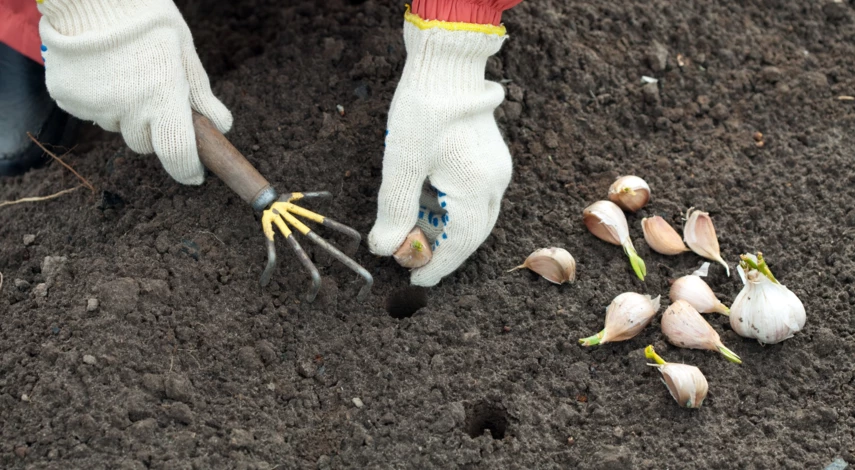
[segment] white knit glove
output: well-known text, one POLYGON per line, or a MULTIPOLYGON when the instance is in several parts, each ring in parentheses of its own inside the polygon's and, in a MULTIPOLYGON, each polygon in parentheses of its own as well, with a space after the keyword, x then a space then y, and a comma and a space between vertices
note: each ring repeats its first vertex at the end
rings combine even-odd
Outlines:
POLYGON ((407 14, 404 26, 404 36, 408 57, 389 112, 383 167, 383 178, 379 193, 377 220, 367 239, 372 253, 387 256, 396 251, 414 226, 418 225, 431 237, 435 237, 433 258, 426 266, 413 270, 410 281, 413 285, 432 286, 461 265, 489 235, 497 219, 503 194, 510 181, 512 166, 510 154, 496 124, 493 111, 505 98, 501 85, 484 79, 487 58, 499 51, 505 37, 504 28, 420 20, 416 15, 407 14), (420 200, 423 184, 427 178, 437 191, 433 204, 420 200), (481 31, 454 29, 456 25, 470 26, 481 31))
POLYGON ((191 108, 208 117, 221 132, 227 132, 232 126, 232 114, 212 93, 207 75, 196 53, 190 31, 172 0, 45 0, 37 6, 43 15, 40 24, 47 88, 59 107, 80 119, 93 121, 108 131, 121 132, 130 149, 143 154, 156 153, 169 174, 183 184, 201 184, 204 179, 204 170, 197 153, 191 108))

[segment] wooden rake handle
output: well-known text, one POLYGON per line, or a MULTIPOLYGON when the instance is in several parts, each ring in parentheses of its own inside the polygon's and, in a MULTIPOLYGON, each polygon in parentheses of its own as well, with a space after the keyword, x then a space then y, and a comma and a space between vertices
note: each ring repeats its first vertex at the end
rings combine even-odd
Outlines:
POLYGON ((230 188, 257 211, 263 211, 279 196, 267 180, 254 167, 205 116, 193 110, 193 121, 199 157, 204 166, 214 173, 230 188))

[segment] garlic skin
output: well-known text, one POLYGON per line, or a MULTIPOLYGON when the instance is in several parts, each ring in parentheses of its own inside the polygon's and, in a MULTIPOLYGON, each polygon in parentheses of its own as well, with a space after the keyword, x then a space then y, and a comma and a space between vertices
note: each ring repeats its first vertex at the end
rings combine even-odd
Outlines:
POLYGON ((636 336, 652 321, 660 307, 660 295, 653 299, 648 295, 627 292, 617 296, 607 308, 604 329, 595 335, 587 338, 580 339, 579 342, 584 346, 592 346, 604 343, 628 340, 636 336))
POLYGON ((664 313, 661 320, 661 330, 671 344, 683 348, 717 351, 730 361, 741 364, 741 358, 723 345, 717 332, 703 318, 697 310, 684 300, 677 300, 664 313))
POLYGON ((665 255, 677 255, 691 250, 685 246, 681 237, 672 226, 660 216, 655 216, 648 218, 643 218, 641 222, 643 232, 645 240, 650 248, 659 253, 665 255))
POLYGON ((430 248, 430 244, 420 228, 415 227, 407 236, 402 244, 393 255, 393 258, 403 267, 412 269, 421 267, 427 264, 432 258, 432 252, 430 248))
POLYGON ((640 177, 629 175, 631 176, 621 176, 609 187, 608 198, 622 209, 632 212, 639 210, 646 205, 650 198, 650 189, 647 183, 640 177))
POLYGON ((721 257, 719 244, 714 226, 708 213, 691 208, 687 211, 686 218, 686 222, 683 230, 684 240, 691 250, 703 257, 722 264, 726 269, 727 276, 729 277, 729 266, 721 257))
POLYGON ((663 380, 671 395, 680 406, 688 408, 700 408, 708 392, 708 382, 699 368, 691 365, 665 362, 654 350, 652 344, 645 349, 645 357, 656 362, 648 365, 659 368, 663 380))
POLYGON ((575 260, 569 252, 563 248, 551 247, 549 248, 542 248, 535 251, 527 257, 523 264, 512 269, 508 273, 523 268, 529 269, 540 275, 545 279, 553 283, 558 284, 575 281, 576 275, 576 264, 575 260))
POLYGON ((617 245, 622 246, 629 259, 634 272, 643 281, 646 274, 646 267, 644 262, 638 255, 629 236, 628 226, 625 215, 617 205, 609 201, 598 201, 583 209, 583 220, 589 231, 602 240, 617 245))
POLYGON ((806 321, 805 307, 795 294, 775 279, 762 256, 762 252, 756 255, 742 255, 742 261, 737 268, 744 286, 732 305, 730 323, 733 330, 742 337, 757 339, 761 344, 775 344, 791 337, 803 328, 806 321))
POLYGON ((671 286, 669 296, 672 302, 679 300, 684 300, 694 307, 699 313, 720 313, 724 315, 730 315, 730 310, 726 305, 719 301, 710 287, 702 278, 696 275, 688 275, 675 280, 671 286))

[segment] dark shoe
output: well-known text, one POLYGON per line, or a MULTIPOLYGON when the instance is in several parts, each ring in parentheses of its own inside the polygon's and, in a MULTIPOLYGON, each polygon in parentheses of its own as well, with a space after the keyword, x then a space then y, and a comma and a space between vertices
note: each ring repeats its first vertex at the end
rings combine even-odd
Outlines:
POLYGON ((33 168, 42 166, 51 159, 26 136, 28 131, 41 142, 55 146, 68 146, 72 144, 76 121, 60 109, 50 97, 45 85, 44 67, 0 42, 0 124, 0 176, 12 176, 21 174, 33 168))

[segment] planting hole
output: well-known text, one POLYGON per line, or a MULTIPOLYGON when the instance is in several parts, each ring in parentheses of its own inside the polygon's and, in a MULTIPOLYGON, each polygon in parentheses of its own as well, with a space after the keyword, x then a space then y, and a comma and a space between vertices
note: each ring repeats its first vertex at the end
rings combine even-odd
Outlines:
POLYGON ((419 310, 427 305, 427 289, 416 286, 411 286, 393 291, 388 297, 386 303, 386 309, 390 316, 397 319, 409 318, 419 310))
POLYGON ((467 408, 465 430, 470 437, 475 438, 482 436, 485 430, 489 431, 493 439, 501 440, 505 437, 509 422, 507 413, 501 405, 488 401, 483 401, 467 408))

